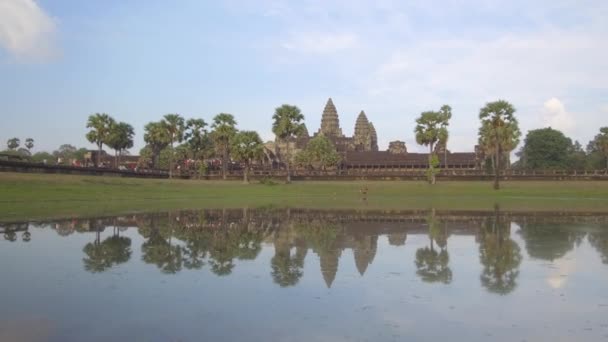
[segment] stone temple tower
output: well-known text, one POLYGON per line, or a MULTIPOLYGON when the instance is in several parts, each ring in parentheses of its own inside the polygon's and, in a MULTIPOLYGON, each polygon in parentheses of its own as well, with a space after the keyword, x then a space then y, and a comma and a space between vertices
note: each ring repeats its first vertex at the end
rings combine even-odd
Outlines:
POLYGON ((371 138, 370 125, 368 120, 364 111, 361 111, 357 118, 355 126, 353 139, 354 139, 355 148, 358 150, 367 151, 371 151, 371 138))
POLYGON ((379 150, 378 146, 378 142, 377 135, 375 128, 372 122, 369 122, 371 142, 371 151, 377 151, 379 150))
POLYGON ((353 139, 356 150, 365 151, 378 151, 376 131, 372 123, 368 121, 368 120, 364 111, 361 111, 356 121, 353 139))
POLYGON ((321 126, 319 132, 329 137, 342 137, 344 136, 340 127, 338 114, 336 109, 331 98, 329 98, 325 106, 322 116, 321 122, 321 126))

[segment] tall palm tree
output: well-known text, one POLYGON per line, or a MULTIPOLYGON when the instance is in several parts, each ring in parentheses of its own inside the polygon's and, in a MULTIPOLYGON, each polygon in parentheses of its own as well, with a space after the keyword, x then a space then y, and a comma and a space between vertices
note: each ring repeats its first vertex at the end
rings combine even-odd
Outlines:
POLYGON ((30 153, 31 155, 31 150, 34 146, 34 139, 30 138, 27 138, 25 142, 25 146, 30 153))
POLYGON ((285 158, 285 162, 287 174, 286 183, 291 183, 290 165, 292 161, 291 160, 291 154, 289 142, 304 131, 305 127, 303 122, 304 116, 298 107, 291 105, 285 104, 276 108, 273 117, 273 124, 272 129, 278 139, 286 144, 285 158))
POLYGON ((115 167, 118 168, 120 161, 120 155, 126 150, 133 147, 134 128, 130 124, 123 122, 118 123, 113 123, 110 129, 110 132, 106 144, 111 148, 115 150, 115 167))
POLYGON ((488 103, 480 110, 479 117, 481 121, 481 125, 479 131, 479 143, 485 150, 486 154, 494 156, 495 175, 494 184, 494 189, 498 190, 501 165, 500 160, 505 153, 510 153, 518 145, 521 134, 514 114, 516 110, 509 102, 502 100, 488 103))
POLYGON ((163 127, 167 134, 171 150, 171 154, 169 162, 169 178, 172 178, 173 167, 174 157, 174 153, 173 146, 174 142, 180 142, 183 140, 184 134, 185 125, 184 120, 179 114, 166 114, 161 122, 163 127))
POLYGON ((98 152, 95 164, 96 167, 99 167, 101 158, 102 147, 107 141, 111 131, 111 128, 115 121, 112 117, 107 114, 103 113, 95 113, 97 114, 90 115, 87 122, 87 128, 90 128, 90 130, 86 135, 87 140, 92 143, 96 144, 98 148, 98 152))
POLYGON ((159 156, 162 150, 166 148, 169 144, 169 137, 167 132, 164 128, 162 122, 150 122, 145 126, 144 131, 144 142, 149 146, 152 151, 153 157, 153 165, 156 169, 158 166, 158 162, 159 156))
POLYGON ((186 128, 184 136, 189 152, 191 152, 192 158, 199 163, 199 170, 198 174, 199 178, 206 168, 203 160, 209 155, 213 145, 210 135, 206 129, 207 123, 202 119, 189 119, 186 123, 186 128))
POLYGON ((244 177, 243 179, 244 183, 248 183, 248 177, 251 161, 259 159, 263 156, 263 143, 257 132, 253 131, 241 131, 235 135, 231 146, 232 146, 231 150, 235 159, 244 163, 245 167, 243 173, 244 177))
POLYGON ((220 151, 222 158, 222 173, 223 179, 227 179, 227 168, 230 146, 233 138, 237 131, 236 127, 237 123, 233 115, 225 113, 220 113, 213 118, 213 123, 211 127, 213 130, 211 134, 216 146, 220 151))

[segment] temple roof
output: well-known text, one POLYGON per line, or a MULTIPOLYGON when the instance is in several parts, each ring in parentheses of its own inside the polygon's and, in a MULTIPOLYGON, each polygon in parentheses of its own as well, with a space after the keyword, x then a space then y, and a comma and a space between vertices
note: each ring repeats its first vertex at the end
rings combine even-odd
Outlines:
MULTIPOLYGON (((409 165, 424 166, 428 165, 428 153, 412 153, 396 154, 385 151, 348 151, 345 155, 343 163, 347 165, 409 165)), ((476 165, 476 154, 471 152, 472 153, 448 153, 447 156, 448 164, 453 165, 476 165)), ((442 155, 439 161, 443 163, 444 159, 442 155)))

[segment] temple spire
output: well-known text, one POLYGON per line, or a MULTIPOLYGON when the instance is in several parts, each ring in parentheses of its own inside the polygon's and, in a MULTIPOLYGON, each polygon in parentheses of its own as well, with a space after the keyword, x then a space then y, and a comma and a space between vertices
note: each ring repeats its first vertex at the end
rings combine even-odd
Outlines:
POLYGON ((321 122, 321 126, 319 132, 327 136, 332 136, 343 137, 343 134, 339 124, 339 117, 335 105, 330 97, 327 102, 323 111, 321 122))

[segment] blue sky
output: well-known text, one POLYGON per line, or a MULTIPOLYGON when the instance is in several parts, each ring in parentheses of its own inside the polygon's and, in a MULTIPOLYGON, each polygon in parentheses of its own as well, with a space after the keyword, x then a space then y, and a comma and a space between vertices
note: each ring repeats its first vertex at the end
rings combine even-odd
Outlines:
POLYGON ((413 138, 414 121, 421 111, 439 108, 444 103, 454 107, 449 148, 454 151, 471 151, 476 141, 479 108, 489 101, 503 98, 514 104, 523 131, 552 125, 585 145, 608 122, 608 2, 579 0, 525 1, 414 1, 308 0, 144 1, 0 0, 0 143, 14 136, 35 138, 37 150, 52 150, 65 143, 92 148, 84 137, 86 120, 91 113, 106 112, 136 128, 135 154, 143 145, 143 126, 169 112, 209 120, 220 111, 235 114, 240 129, 257 130, 266 141, 272 139, 271 118, 274 108, 286 102, 301 107, 310 133, 318 130, 322 109, 328 97, 334 98, 344 133, 351 135, 358 112, 364 109, 378 132, 380 148, 385 150, 390 140, 405 140, 410 151, 422 151, 413 138))

